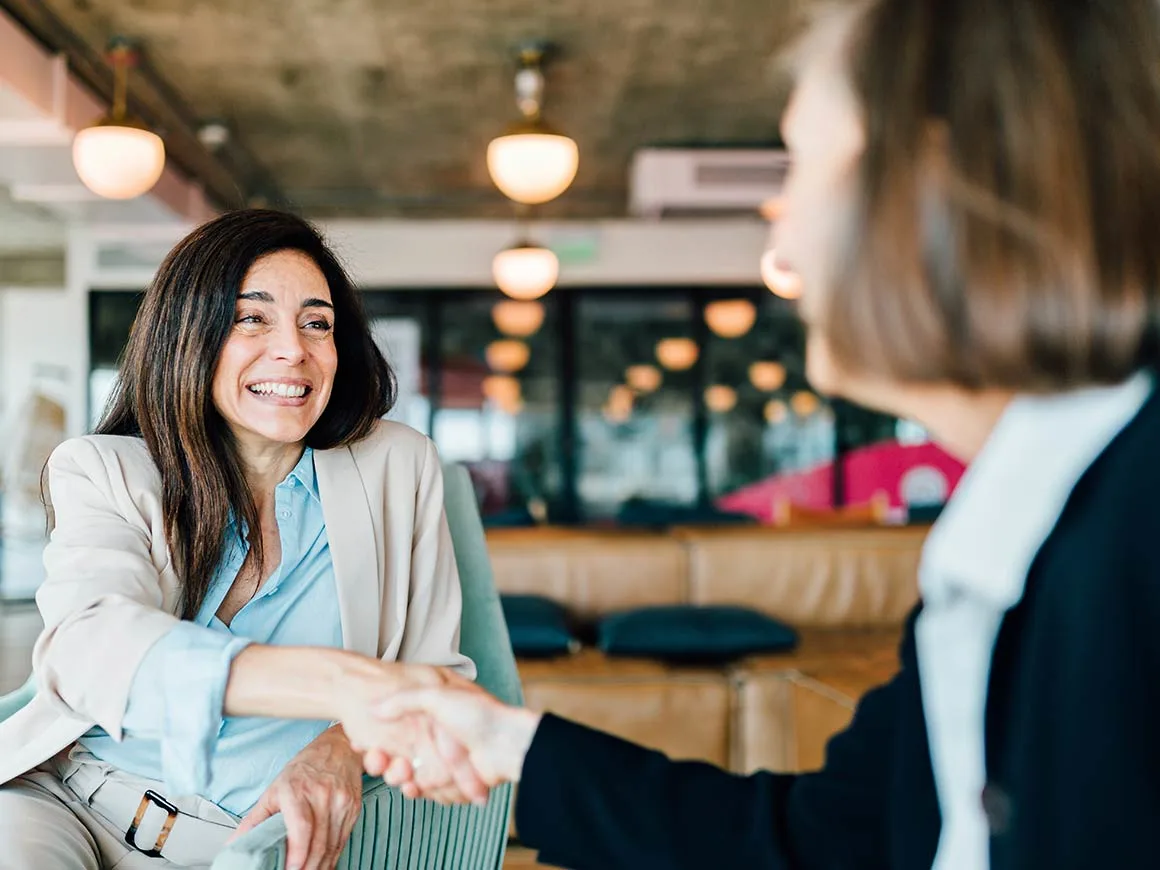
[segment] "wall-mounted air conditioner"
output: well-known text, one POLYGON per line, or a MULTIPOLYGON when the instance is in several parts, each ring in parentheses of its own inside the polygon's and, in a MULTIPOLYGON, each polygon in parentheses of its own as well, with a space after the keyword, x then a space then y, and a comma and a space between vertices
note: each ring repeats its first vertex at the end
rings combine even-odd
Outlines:
POLYGON ((635 152, 630 172, 629 195, 629 213, 635 216, 653 218, 683 215, 701 215, 757 214, 762 203, 780 194, 790 162, 788 154, 781 149, 727 149, 647 148, 635 152))

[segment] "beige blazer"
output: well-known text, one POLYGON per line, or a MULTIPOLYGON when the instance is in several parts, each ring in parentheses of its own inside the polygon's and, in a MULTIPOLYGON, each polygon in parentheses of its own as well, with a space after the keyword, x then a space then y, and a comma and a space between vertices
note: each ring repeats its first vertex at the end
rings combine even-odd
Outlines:
MULTIPOLYGON (((141 439, 115 436, 84 436, 59 445, 48 463, 48 483, 56 524, 45 553, 46 579, 36 598, 46 627, 34 647, 33 666, 39 690, 30 704, 0 725, 0 784, 22 774, 64 749, 96 724, 118 740, 131 683, 145 652, 177 622, 178 586, 164 532, 158 471, 141 439)), ((371 657, 449 666, 473 678, 475 665, 458 652, 461 599, 457 570, 443 506, 442 474, 435 448, 427 438, 403 425, 381 421, 370 436, 351 447, 314 451, 316 473, 336 580, 344 647, 371 657)))

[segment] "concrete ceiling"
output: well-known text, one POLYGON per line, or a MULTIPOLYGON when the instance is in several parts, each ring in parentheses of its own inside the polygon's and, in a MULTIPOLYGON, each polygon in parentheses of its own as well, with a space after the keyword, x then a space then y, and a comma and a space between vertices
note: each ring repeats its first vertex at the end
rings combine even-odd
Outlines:
POLYGON ((287 200, 313 216, 510 216, 511 208, 489 182, 484 160, 487 142, 514 119, 511 48, 525 38, 547 38, 561 47, 561 56, 549 67, 546 118, 579 141, 582 165, 573 189, 541 211, 545 217, 600 217, 624 214, 628 164, 634 149, 651 144, 709 145, 772 144, 788 85, 771 60, 801 24, 805 0, 358 0, 38 0, 94 50, 116 33, 140 39, 152 67, 199 118, 223 118, 287 200))

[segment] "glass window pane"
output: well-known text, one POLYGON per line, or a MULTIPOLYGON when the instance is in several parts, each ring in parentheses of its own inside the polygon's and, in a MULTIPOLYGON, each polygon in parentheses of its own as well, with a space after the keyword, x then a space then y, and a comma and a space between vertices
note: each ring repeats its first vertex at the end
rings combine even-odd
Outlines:
POLYGON ((556 321, 552 298, 513 308, 506 299, 493 291, 473 293, 448 293, 437 295, 442 336, 439 355, 441 368, 433 437, 445 460, 465 463, 472 476, 484 519, 489 525, 526 524, 545 519, 550 507, 557 504, 562 490, 558 452, 560 409, 558 382, 559 351, 554 338, 556 321))
POLYGON ((685 293, 658 291, 638 294, 594 295, 578 299, 576 336, 577 402, 579 446, 577 487, 583 514, 589 521, 616 517, 626 505, 691 506, 698 498, 697 463, 693 445, 691 389, 693 360, 699 351, 692 339, 692 304, 685 293), (658 361, 658 345, 667 341, 661 351, 670 368, 658 361))
POLYGON ((834 457, 834 414, 828 404, 811 390, 804 376, 805 331, 793 307, 766 292, 741 293, 707 300, 704 313, 709 335, 706 357, 706 389, 703 397, 709 416, 706 450, 707 479, 711 497, 720 509, 750 514, 766 522, 772 519, 777 499, 814 507, 832 506, 831 468, 834 457))
POLYGON ((397 420, 429 435, 430 421, 430 354, 428 346, 428 310, 423 295, 414 291, 368 291, 363 294, 364 304, 375 339, 395 374, 398 390, 396 404, 386 419, 397 420))

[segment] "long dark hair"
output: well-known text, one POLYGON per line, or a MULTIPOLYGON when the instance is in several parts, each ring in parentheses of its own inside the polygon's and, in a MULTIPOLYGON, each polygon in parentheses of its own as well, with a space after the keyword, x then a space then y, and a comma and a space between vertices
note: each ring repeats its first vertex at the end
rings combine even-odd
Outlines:
POLYGON ((181 616, 193 618, 204 600, 222 552, 231 511, 249 530, 250 546, 259 567, 263 558, 257 506, 248 487, 232 433, 212 402, 212 385, 220 354, 234 323, 237 296, 249 268, 262 256, 284 250, 298 251, 313 259, 329 285, 333 304, 337 371, 328 405, 305 439, 308 446, 323 449, 348 444, 366 436, 395 403, 395 378, 373 339, 359 295, 336 257, 313 226, 296 216, 272 210, 242 210, 226 214, 195 229, 169 253, 145 293, 122 358, 118 381, 96 433, 142 437, 161 475, 163 518, 174 566, 181 584, 181 616))

